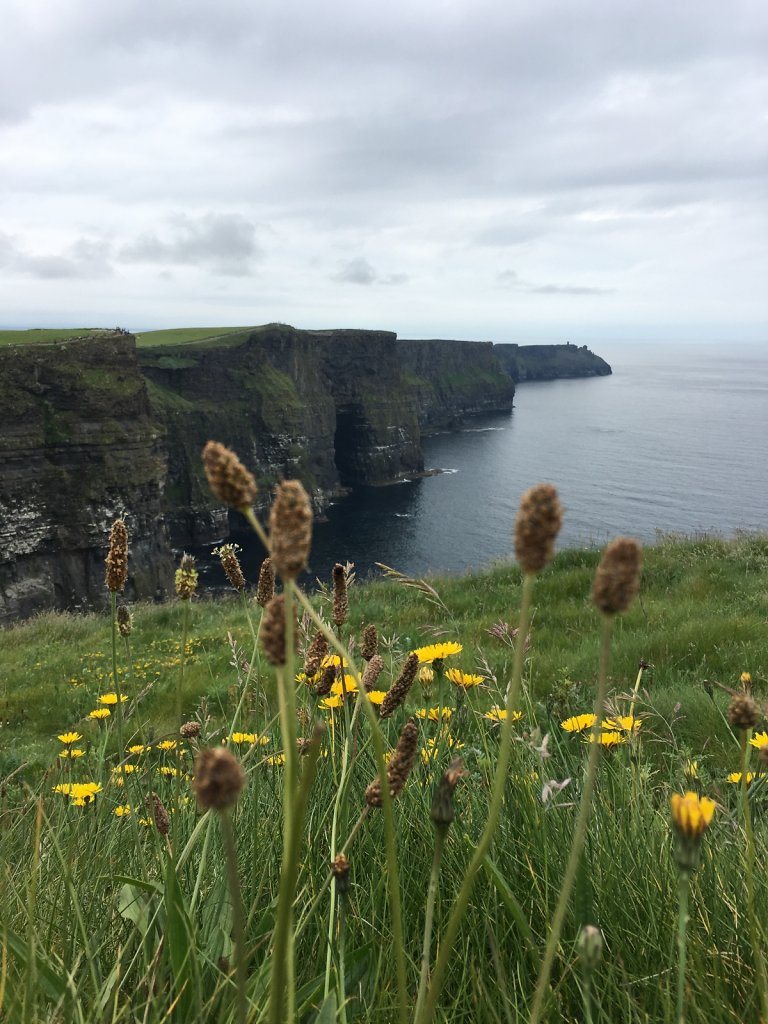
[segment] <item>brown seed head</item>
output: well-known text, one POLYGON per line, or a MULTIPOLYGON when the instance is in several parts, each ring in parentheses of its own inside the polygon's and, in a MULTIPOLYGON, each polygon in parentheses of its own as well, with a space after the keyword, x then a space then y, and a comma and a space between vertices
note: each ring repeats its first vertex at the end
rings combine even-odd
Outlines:
POLYGON ((639 592, 642 560, 642 552, 638 543, 632 538, 616 538, 606 547, 595 575, 592 592, 592 599, 599 611, 605 615, 614 615, 626 611, 639 592))
POLYGON ((175 574, 175 588, 177 596, 183 600, 188 600, 195 596, 198 580, 198 575, 195 565, 195 561, 194 557, 184 553, 181 560, 180 565, 175 574))
POLYGON ((315 696, 320 697, 324 697, 330 694, 333 684, 336 680, 337 674, 337 666, 329 663, 323 670, 319 680, 316 684, 313 691, 315 696))
POLYGON ((130 637, 132 630, 132 618, 129 610, 126 606, 122 605, 117 610, 117 623, 119 634, 125 638, 130 637))
MULTIPOLYGON (((392 755, 387 770, 387 775, 390 798, 395 799, 403 789, 416 760, 419 741, 418 729, 413 719, 409 719, 402 731, 395 750, 392 755)), ((368 787, 366 791, 366 803, 372 807, 382 807, 381 781, 378 777, 368 787)))
POLYGON ((233 451, 218 442, 209 441, 203 450, 202 457, 205 472, 212 492, 221 502, 239 510, 248 509, 253 503, 258 492, 254 477, 243 465, 233 451))
POLYGON ((368 662, 362 677, 362 684, 364 689, 368 693, 375 689, 378 678, 384 668, 384 662, 382 657, 375 653, 368 662))
POLYGON ((380 719, 386 719, 403 703, 415 678, 419 663, 418 656, 412 651, 408 656, 399 677, 395 681, 387 693, 380 707, 380 719))
POLYGON ((322 660, 328 652, 328 643, 324 634, 318 629, 314 635, 307 649, 305 654, 303 670, 306 676, 310 678, 314 676, 319 671, 322 660))
MULTIPOLYGON (((286 636, 285 603, 283 594, 274 597, 264 609, 259 636, 264 651, 271 664, 275 666, 282 666, 286 664, 286 636)), ((294 628, 294 647, 296 639, 296 632, 294 628)))
POLYGON ((360 651, 362 658, 368 662, 378 653, 378 633, 375 624, 369 624, 363 629, 362 641, 360 651))
POLYGON ((458 756, 452 762, 448 769, 442 776, 434 792, 431 810, 431 819, 438 830, 447 831, 455 816, 455 810, 453 800, 453 795, 455 788, 459 781, 466 773, 463 767, 463 760, 458 756))
POLYGON ((757 704, 748 693, 737 693, 732 698, 728 710, 728 720, 734 729, 746 730, 751 729, 756 725, 759 719, 759 710, 757 704))
POLYGON ((333 594, 332 617, 334 623, 338 628, 346 622, 348 615, 348 601, 347 582, 344 568, 341 564, 336 563, 332 571, 333 587, 333 594))
POLYGON ((205 810, 209 809, 224 810, 235 803, 245 783, 245 775, 240 764, 228 749, 223 747, 201 749, 195 759, 193 786, 199 806, 205 810))
POLYGON ((188 721, 190 722, 183 723, 180 728, 180 734, 183 738, 188 739, 197 738, 201 732, 201 724, 197 721, 188 721))
POLYGON ((349 881, 350 866, 350 862, 344 854, 338 854, 331 864, 331 872, 334 878, 336 891, 339 895, 346 895, 349 890, 350 880, 349 881))
POLYGON ((124 588, 128 574, 128 534, 126 526, 122 519, 117 519, 113 524, 110 532, 109 549, 106 559, 106 571, 105 580, 107 588, 114 593, 121 592, 124 588))
POLYGON ((266 557, 261 564, 256 593, 256 602, 263 608, 271 601, 274 596, 275 590, 275 575, 273 565, 271 558, 266 557))
POLYGON ((281 482, 277 487, 269 518, 271 557, 276 571, 285 579, 294 579, 305 568, 310 549, 312 532, 312 513, 309 498, 301 483, 295 480, 281 482))
POLYGON ((526 491, 522 497, 515 525, 515 547, 517 559, 524 572, 528 574, 540 572, 554 558, 554 543, 562 523, 562 510, 555 487, 548 484, 539 484, 526 491))
POLYGON ((153 792, 150 797, 154 821, 158 832, 165 836, 169 834, 170 830, 170 818, 166 808, 158 795, 153 792))
POLYGON ((244 591, 246 583, 237 555, 238 545, 229 543, 222 546, 214 550, 213 554, 218 554, 223 568, 230 584, 237 591, 244 591))

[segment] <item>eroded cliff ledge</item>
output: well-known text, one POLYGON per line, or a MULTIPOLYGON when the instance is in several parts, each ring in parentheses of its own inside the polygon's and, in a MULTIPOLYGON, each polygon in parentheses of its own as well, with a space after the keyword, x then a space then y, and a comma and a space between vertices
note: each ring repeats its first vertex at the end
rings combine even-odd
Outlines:
POLYGON ((517 382, 590 377, 611 375, 612 369, 606 361, 589 350, 586 345, 578 346, 572 344, 544 345, 524 345, 499 343, 494 345, 494 350, 503 368, 517 382))

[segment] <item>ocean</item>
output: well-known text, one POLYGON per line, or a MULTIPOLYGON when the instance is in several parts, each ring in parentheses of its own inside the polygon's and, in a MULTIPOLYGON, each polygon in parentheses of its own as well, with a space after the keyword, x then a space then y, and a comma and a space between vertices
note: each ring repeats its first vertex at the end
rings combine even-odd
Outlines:
MULTIPOLYGON (((610 377, 518 384, 513 413, 467 420, 463 428, 424 439, 425 465, 442 473, 386 487, 361 488, 330 507, 327 522, 316 524, 309 575, 327 579, 334 562, 353 561, 364 578, 379 561, 413 577, 431 573, 463 573, 511 557, 513 525, 521 494, 535 482, 556 484, 566 513, 558 547, 601 546, 616 535, 628 535, 652 544, 660 533, 733 535, 739 531, 768 531, 768 345, 669 345, 650 343, 593 346, 614 368, 610 377)), ((217 562, 207 550, 198 550, 205 585, 224 584, 217 562)), ((242 555, 248 577, 253 580, 264 551, 255 540, 242 555)))

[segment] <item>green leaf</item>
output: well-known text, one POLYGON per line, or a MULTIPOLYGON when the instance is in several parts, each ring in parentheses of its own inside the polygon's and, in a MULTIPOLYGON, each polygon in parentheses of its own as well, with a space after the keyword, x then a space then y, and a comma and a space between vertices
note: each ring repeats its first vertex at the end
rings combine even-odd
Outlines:
POLYGON ((331 991, 324 1001, 315 1019, 315 1024, 335 1024, 337 1009, 336 993, 331 991))
MULTIPOLYGON (((35 973, 37 982, 44 993, 50 998, 56 1001, 62 1000, 71 994, 66 978, 61 974, 41 954, 35 953, 35 973)), ((6 945, 24 967, 28 967, 28 946, 26 940, 21 939, 17 934, 9 929, 3 928, 3 940, 6 945)))
POLYGON ((194 932, 178 879, 173 858, 168 856, 166 864, 164 898, 166 914, 166 945, 173 975, 176 1000, 172 1019, 185 1024, 196 1018, 202 1001, 194 932))
POLYGON ((152 917, 147 899, 132 883, 126 883, 120 889, 117 906, 118 912, 123 918, 135 924, 143 939, 147 935, 152 917))
POLYGON ((537 972, 539 967, 539 953, 529 924, 521 907, 500 871, 487 854, 483 859, 483 866, 504 906, 513 918, 527 946, 537 972))

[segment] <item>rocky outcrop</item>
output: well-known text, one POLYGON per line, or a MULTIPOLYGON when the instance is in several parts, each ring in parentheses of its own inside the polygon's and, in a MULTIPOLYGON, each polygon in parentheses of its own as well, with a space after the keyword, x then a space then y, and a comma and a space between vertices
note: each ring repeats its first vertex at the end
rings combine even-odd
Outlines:
POLYGON ((165 468, 162 440, 153 421, 133 338, 109 337, 70 343, 0 348, 0 623, 49 607, 62 608, 105 600, 103 561, 112 520, 125 514, 131 536, 130 595, 149 595, 171 572, 170 554, 164 531, 161 507, 165 468))
POLYGON ((514 397, 514 383, 502 366, 492 343, 452 340, 399 340, 397 346, 404 377, 416 409, 421 427, 426 431, 448 428, 458 425, 466 417, 486 413, 511 411, 514 397))
POLYGON ((502 368, 517 382, 589 377, 610 375, 612 371, 610 365, 604 360, 590 351, 586 345, 579 347, 568 343, 559 345, 537 345, 497 344, 493 346, 502 368))

